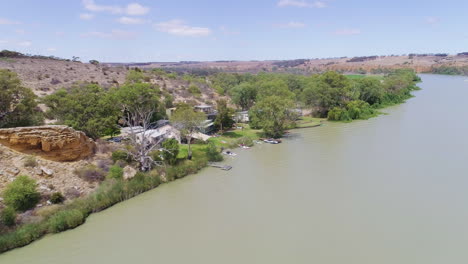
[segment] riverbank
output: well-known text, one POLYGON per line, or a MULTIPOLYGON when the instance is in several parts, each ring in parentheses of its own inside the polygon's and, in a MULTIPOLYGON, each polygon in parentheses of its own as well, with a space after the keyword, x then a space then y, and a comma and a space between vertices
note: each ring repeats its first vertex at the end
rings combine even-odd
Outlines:
MULTIPOLYGON (((78 227, 86 222, 86 218, 93 213, 102 211, 116 204, 132 198, 159 186, 196 173, 208 166, 208 160, 206 152, 207 144, 199 143, 191 146, 193 154, 192 160, 185 160, 188 150, 188 145, 181 145, 178 156, 180 161, 177 165, 157 168, 147 173, 138 172, 136 176, 130 180, 116 179, 106 179, 95 192, 86 197, 76 199, 62 205, 55 205, 43 208, 36 213, 44 220, 34 223, 24 224, 11 232, 0 236, 0 253, 19 247, 25 246, 47 235, 61 232, 78 227)), ((238 128, 224 133, 208 140, 215 143, 217 149, 235 149, 242 145, 253 147, 255 142, 263 136, 261 130, 251 129, 248 124, 244 124, 242 128, 238 128)), ((321 126, 325 120, 324 118, 302 117, 298 121, 296 127, 291 129, 309 128, 321 126)))
MULTIPOLYGON (((16 228, 15 230, 0 236, 0 253, 16 248, 28 245, 34 241, 39 239, 46 235, 60 232, 75 228, 85 223, 87 217, 93 213, 99 212, 108 208, 118 203, 129 199, 142 193, 153 189, 164 183, 168 183, 195 173, 208 166, 208 157, 206 152, 207 144, 200 143, 192 144, 193 160, 185 160, 188 150, 188 145, 180 145, 179 162, 173 166, 159 167, 147 173, 138 172, 135 177, 129 180, 117 179, 107 179, 101 183, 97 190, 88 196, 76 199, 64 204, 49 206, 39 209, 35 213, 41 220, 37 222, 24 224, 16 228)), ((211 138, 209 141, 214 142, 216 146, 219 150, 229 148, 233 149, 239 147, 239 145, 253 146, 253 141, 259 139, 262 135, 261 130, 251 129, 248 125, 244 125, 242 129, 237 129, 226 132, 219 136, 211 138)))
MULTIPOLYGON (((23 246, 48 234, 72 229, 84 223, 87 217, 92 213, 101 211, 115 204, 133 197, 141 193, 155 188, 163 183, 167 183, 197 172, 208 165, 209 158, 207 144, 200 143, 192 145, 193 155, 192 160, 186 160, 188 149, 187 145, 182 146, 178 155, 179 159, 176 165, 170 166, 158 167, 150 172, 144 173, 139 172, 135 177, 127 181, 122 179, 107 179, 102 183, 95 193, 83 198, 79 198, 66 204, 47 207, 37 212, 38 216, 34 222, 21 225, 14 231, 0 236, 0 252, 23 246)), ((375 109, 395 104, 403 103, 412 96, 411 92, 418 89, 415 84, 418 80, 413 73, 403 71, 388 78, 384 88, 379 80, 363 78, 363 82, 369 81, 370 85, 362 86, 367 87, 377 86, 377 89, 382 89, 383 93, 375 97, 380 100, 375 102, 371 105, 363 100, 353 100, 347 101, 339 97, 336 103, 345 106, 339 107, 327 105, 329 120, 348 121, 359 119, 367 119, 376 115, 375 109)), ((210 139, 219 151, 228 148, 232 149, 241 146, 252 147, 255 141, 262 137, 262 131, 253 129, 246 125, 210 139)), ((320 81, 329 86, 323 93, 338 92, 346 94, 351 87, 346 78, 335 73, 329 73, 321 77, 320 81), (343 82, 343 86, 335 87, 328 83, 335 79, 343 82)), ((303 117, 298 122, 283 129, 314 127, 320 126, 325 119, 307 117, 303 117)), ((316 91, 312 89, 304 94, 314 95, 316 91)))

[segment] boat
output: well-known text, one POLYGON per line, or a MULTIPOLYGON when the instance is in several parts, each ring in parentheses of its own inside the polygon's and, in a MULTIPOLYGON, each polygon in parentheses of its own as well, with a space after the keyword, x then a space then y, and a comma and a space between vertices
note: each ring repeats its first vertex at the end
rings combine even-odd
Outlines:
POLYGON ((228 150, 226 151, 224 151, 223 154, 231 156, 237 156, 237 154, 232 152, 228 150))
POLYGON ((276 139, 270 138, 268 139, 264 139, 262 140, 266 143, 273 144, 278 144, 282 142, 280 139, 276 139))
POLYGON ((250 147, 243 144, 239 144, 239 148, 240 147, 244 149, 250 149, 250 147))

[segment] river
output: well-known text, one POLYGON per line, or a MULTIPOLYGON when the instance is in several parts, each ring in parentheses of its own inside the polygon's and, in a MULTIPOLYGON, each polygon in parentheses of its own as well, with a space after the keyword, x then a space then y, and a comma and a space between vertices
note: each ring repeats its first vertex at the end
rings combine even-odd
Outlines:
POLYGON ((73 230, 44 238, 28 246, 0 255, 0 264, 110 263, 114 264, 145 263, 256 263, 389 264, 402 263, 415 264, 468 263, 468 128, 467 115, 468 82, 462 77, 422 75, 421 91, 414 92, 416 96, 404 104, 385 109, 388 114, 368 120, 349 123, 328 123, 322 127, 297 130, 280 145, 259 145, 249 150, 237 150, 238 156, 225 162, 233 166, 233 170, 227 172, 212 168, 160 187, 88 218, 87 223, 73 230))

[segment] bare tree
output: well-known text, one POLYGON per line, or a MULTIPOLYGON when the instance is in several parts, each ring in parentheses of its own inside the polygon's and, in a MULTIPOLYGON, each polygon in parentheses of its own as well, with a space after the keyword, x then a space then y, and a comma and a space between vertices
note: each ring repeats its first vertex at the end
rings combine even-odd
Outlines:
POLYGON ((164 138, 159 136, 157 141, 152 137, 150 129, 152 124, 153 117, 157 112, 159 103, 158 100, 158 91, 149 84, 136 83, 118 88, 116 95, 116 103, 120 104, 120 108, 123 113, 123 124, 128 127, 129 131, 128 137, 129 145, 125 150, 129 156, 139 163, 139 167, 141 171, 149 171, 155 166, 160 166, 164 163, 154 161, 150 153, 160 146, 164 138))
POLYGON ((149 109, 142 106, 134 106, 130 108, 124 107, 125 116, 124 117, 124 125, 129 127, 129 134, 128 136, 130 148, 125 149, 128 155, 134 160, 138 162, 141 171, 148 171, 152 169, 154 165, 159 166, 163 165, 163 162, 154 161, 150 154, 154 150, 161 144, 164 139, 161 138, 155 142, 151 137, 149 131, 152 117, 155 112, 155 109, 149 109))

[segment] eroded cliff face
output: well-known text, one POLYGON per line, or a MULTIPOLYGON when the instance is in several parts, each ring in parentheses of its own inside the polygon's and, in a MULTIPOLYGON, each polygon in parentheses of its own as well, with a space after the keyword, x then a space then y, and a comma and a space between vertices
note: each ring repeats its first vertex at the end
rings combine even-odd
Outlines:
POLYGON ((50 126, 22 127, 6 129, 0 129, 0 143, 14 150, 27 154, 36 155, 48 160, 57 161, 74 161, 88 157, 93 154, 96 147, 94 141, 86 136, 83 132, 77 131, 67 126, 48 125, 50 126))

